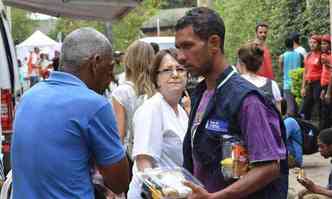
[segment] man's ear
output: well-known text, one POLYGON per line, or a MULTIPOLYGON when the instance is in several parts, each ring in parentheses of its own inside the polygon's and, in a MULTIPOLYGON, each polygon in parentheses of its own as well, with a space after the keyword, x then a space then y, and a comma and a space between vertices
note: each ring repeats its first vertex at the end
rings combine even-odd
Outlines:
POLYGON ((90 58, 89 66, 90 68, 90 72, 94 75, 92 76, 96 76, 97 70, 98 65, 101 60, 101 59, 100 55, 96 54, 94 56, 93 54, 90 58))
POLYGON ((220 51, 221 38, 218 35, 214 34, 215 35, 211 35, 208 39, 208 49, 211 54, 215 54, 219 51, 220 51))

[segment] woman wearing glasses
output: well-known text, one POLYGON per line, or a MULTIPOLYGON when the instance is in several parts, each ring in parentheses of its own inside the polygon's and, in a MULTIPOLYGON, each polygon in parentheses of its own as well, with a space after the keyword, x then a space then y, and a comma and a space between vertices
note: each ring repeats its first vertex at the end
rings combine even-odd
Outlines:
POLYGON ((133 157, 134 161, 133 172, 133 177, 129 187, 128 198, 134 199, 141 198, 142 189, 142 185, 137 176, 137 171, 143 171, 148 168, 175 166, 182 166, 183 159, 182 152, 182 143, 186 132, 188 120, 187 113, 179 104, 180 99, 185 89, 187 78, 187 73, 184 67, 177 62, 175 49, 173 50, 161 50, 156 56, 151 69, 151 80, 158 92, 139 107, 134 116, 133 122, 134 136, 133 157))

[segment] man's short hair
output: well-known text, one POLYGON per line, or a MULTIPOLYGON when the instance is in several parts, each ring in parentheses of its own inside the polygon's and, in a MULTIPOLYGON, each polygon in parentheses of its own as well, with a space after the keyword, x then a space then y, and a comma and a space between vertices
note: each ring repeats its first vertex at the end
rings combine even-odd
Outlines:
POLYGON ((211 9, 204 7, 198 7, 188 11, 185 16, 178 20, 175 29, 177 31, 181 30, 189 26, 192 26, 193 30, 194 33, 202 40, 203 40, 207 41, 210 36, 214 35, 218 35, 220 38, 221 43, 220 44, 220 49, 223 54, 224 52, 225 29, 224 21, 216 12, 211 9))
POLYGON ((285 40, 285 47, 288 49, 293 49, 293 39, 291 37, 287 37, 285 40))
POLYGON ((291 40, 297 44, 300 44, 300 36, 301 36, 299 32, 293 32, 290 34, 290 38, 293 39, 291 40))
POLYGON ((96 30, 92 28, 86 27, 87 28, 82 28, 75 30, 68 35, 64 40, 63 45, 62 43, 60 62, 61 62, 60 69, 62 71, 72 72, 76 72, 81 65, 85 61, 95 54, 104 55, 110 54, 112 57, 112 46, 108 39, 101 33, 96 30))
POLYGON ((255 27, 256 33, 259 27, 264 27, 269 28, 269 27, 268 23, 264 22, 258 22, 256 25, 256 29, 255 27))
POLYGON ((332 143, 332 128, 327 128, 329 129, 325 129, 320 132, 318 137, 321 143, 328 145, 331 145, 332 143))

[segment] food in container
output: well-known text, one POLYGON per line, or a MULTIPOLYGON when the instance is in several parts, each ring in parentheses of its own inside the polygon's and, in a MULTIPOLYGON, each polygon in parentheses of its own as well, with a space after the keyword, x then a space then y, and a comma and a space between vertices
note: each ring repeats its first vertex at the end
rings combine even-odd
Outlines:
POLYGON ((298 180, 299 179, 304 179, 305 177, 305 172, 303 168, 295 168, 295 172, 296 172, 298 180))
POLYGON ((223 142, 223 161, 222 159, 220 163, 221 165, 221 169, 225 180, 236 179, 237 179, 246 174, 249 168, 248 160, 248 156, 246 148, 240 143, 242 142, 231 140, 233 139, 228 139, 223 142))
POLYGON ((145 170, 144 172, 139 172, 138 176, 142 181, 144 185, 143 186, 147 187, 149 191, 152 198, 155 199, 179 199, 186 198, 192 192, 191 189, 183 184, 184 181, 189 181, 197 185, 202 186, 202 184, 187 171, 183 168, 175 167, 177 168, 157 168, 145 170))

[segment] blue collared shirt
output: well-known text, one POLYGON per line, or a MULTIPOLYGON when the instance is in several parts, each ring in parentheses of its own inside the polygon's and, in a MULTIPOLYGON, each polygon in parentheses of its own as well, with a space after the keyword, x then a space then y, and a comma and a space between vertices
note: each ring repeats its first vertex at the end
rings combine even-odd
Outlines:
POLYGON ((298 123, 294 118, 288 117, 284 120, 287 136, 287 147, 290 154, 294 157, 297 164, 297 166, 302 166, 303 162, 303 151, 302 149, 303 141, 301 129, 298 123))
POLYGON ((14 131, 11 150, 12 156, 13 181, 14 199, 30 198, 32 199, 39 198, 68 199, 72 198, 89 199, 94 199, 93 187, 90 172, 92 166, 91 161, 92 159, 96 161, 98 165, 110 165, 119 161, 124 157, 124 151, 120 141, 113 112, 110 105, 106 99, 102 96, 89 89, 80 79, 68 73, 60 72, 52 72, 50 78, 37 84, 25 93, 17 109, 14 124, 14 131))

